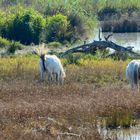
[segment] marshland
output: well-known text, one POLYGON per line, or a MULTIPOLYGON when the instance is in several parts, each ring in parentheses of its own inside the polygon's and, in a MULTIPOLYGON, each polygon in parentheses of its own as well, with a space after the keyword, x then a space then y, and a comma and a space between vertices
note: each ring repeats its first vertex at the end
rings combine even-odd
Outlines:
POLYGON ((107 32, 113 32, 113 36, 109 39, 124 46, 134 46, 134 51, 139 52, 139 30, 140 22, 136 20, 140 12, 140 4, 137 0, 127 1, 97 0, 91 0, 81 1, 79 0, 71 1, 60 0, 53 2, 49 0, 25 0, 15 1, 5 0, 0 2, 0 54, 0 139, 5 140, 54 140, 58 139, 67 140, 89 140, 116 139, 114 140, 124 139, 128 140, 133 138, 140 139, 140 93, 136 90, 132 90, 126 78, 125 70, 129 62, 136 57, 129 54, 123 54, 119 52, 114 57, 107 57, 112 52, 108 49, 104 50, 97 50, 95 54, 89 53, 72 53, 62 57, 62 53, 75 46, 83 44, 84 40, 89 41, 95 39, 98 34, 95 30, 100 28, 108 33, 102 33, 102 37, 109 33, 107 32), (63 85, 58 85, 54 82, 51 86, 47 80, 47 74, 44 82, 40 82, 39 63, 39 57, 32 53, 34 48, 38 48, 43 41, 46 44, 48 53, 57 55, 60 59, 64 68, 66 75, 63 85), (113 28, 107 28, 111 26, 113 28))

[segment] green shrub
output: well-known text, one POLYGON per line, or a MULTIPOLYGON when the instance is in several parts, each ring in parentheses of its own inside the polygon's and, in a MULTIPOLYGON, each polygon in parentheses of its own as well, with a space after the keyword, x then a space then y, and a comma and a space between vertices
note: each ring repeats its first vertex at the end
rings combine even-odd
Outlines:
POLYGON ((67 61, 67 64, 80 64, 80 61, 81 59, 86 57, 87 55, 84 53, 71 53, 66 56, 65 57, 67 61))
POLYGON ((68 20, 70 21, 69 34, 67 37, 69 38, 67 39, 73 42, 78 41, 76 40, 81 39, 79 38, 85 34, 83 33, 86 33, 85 25, 84 22, 86 22, 82 20, 82 16, 79 16, 81 15, 74 13, 72 10, 72 12, 68 14, 68 20))
POLYGON ((67 30, 69 26, 69 20, 68 22, 67 17, 61 14, 57 14, 51 17, 49 17, 47 18, 46 29, 46 41, 49 42, 57 41, 58 42, 63 42, 66 38, 67 34, 67 30))
POLYGON ((113 7, 107 7, 109 6, 105 7, 101 10, 98 12, 98 16, 99 20, 104 20, 106 16, 107 17, 108 15, 108 17, 112 16, 116 14, 118 14, 117 8, 113 7))
POLYGON ((138 28, 137 23, 135 21, 131 20, 124 19, 120 21, 116 21, 116 23, 114 23, 113 28, 113 32, 119 33, 120 32, 137 32, 138 28))
POLYGON ((129 59, 133 59, 133 55, 132 57, 130 54, 116 51, 114 53, 109 56, 115 60, 123 60, 124 61, 129 59))
POLYGON ((0 48, 4 48, 10 45, 10 41, 7 40, 7 39, 0 37, 0 48))
POLYGON ((135 122, 134 118, 134 114, 133 116, 132 112, 128 111, 129 112, 125 112, 121 111, 123 112, 114 111, 110 117, 108 117, 105 119, 106 127, 107 128, 112 128, 113 129, 119 127, 119 126, 125 128, 129 128, 133 123, 133 125, 137 123, 135 122))
POLYGON ((33 43, 38 44, 40 42, 41 36, 42 31, 45 25, 45 21, 41 15, 37 12, 31 9, 27 9, 25 10, 23 9, 19 12, 15 13, 13 17, 7 21, 7 23, 5 27, 4 25, 1 31, 2 36, 11 40, 19 41, 24 44, 28 44, 27 45, 33 42, 33 43))
POLYGON ((49 45, 47 46, 51 47, 55 47, 56 48, 61 46, 63 45, 59 42, 51 42, 47 44, 49 45))
POLYGON ((23 49, 23 45, 18 42, 14 42, 13 40, 10 44, 10 45, 7 49, 7 53, 10 54, 11 53, 15 53, 16 50, 20 50, 23 49))

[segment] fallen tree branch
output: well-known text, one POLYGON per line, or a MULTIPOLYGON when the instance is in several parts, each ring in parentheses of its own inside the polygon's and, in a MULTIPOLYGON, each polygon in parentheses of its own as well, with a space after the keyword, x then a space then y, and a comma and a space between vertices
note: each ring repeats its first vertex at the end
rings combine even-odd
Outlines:
POLYGON ((61 132, 57 134, 60 135, 73 136, 80 137, 80 135, 73 133, 69 133, 67 132, 61 133, 61 132))
POLYGON ((82 52, 87 53, 85 52, 95 53, 97 49, 103 49, 101 50, 108 48, 110 48, 116 51, 123 53, 127 53, 135 56, 136 57, 140 58, 140 54, 136 53, 137 52, 131 51, 133 50, 129 48, 131 47, 126 48, 128 47, 124 47, 115 43, 111 41, 94 41, 91 43, 86 44, 79 46, 78 46, 74 48, 70 49, 63 53, 63 55, 68 55, 66 54, 73 53, 82 52))
POLYGON ((104 35, 105 40, 108 41, 108 40, 112 35, 113 37, 113 34, 109 34, 106 38, 104 35))
POLYGON ((68 50, 62 54, 62 56, 66 55, 70 53, 74 53, 81 52, 88 53, 86 52, 90 53, 94 53, 92 54, 96 53, 97 50, 106 50, 104 49, 109 48, 121 53, 127 53, 135 56, 136 57, 140 58, 140 54, 137 53, 132 50, 134 48, 129 46, 128 47, 124 47, 115 43, 111 41, 109 41, 109 38, 114 34, 110 34, 106 37, 104 37, 105 39, 103 42, 100 35, 101 35, 101 31, 99 28, 99 35, 98 33, 99 41, 95 41, 95 39, 93 42, 89 43, 86 44, 86 41, 84 41, 84 44, 68 50))

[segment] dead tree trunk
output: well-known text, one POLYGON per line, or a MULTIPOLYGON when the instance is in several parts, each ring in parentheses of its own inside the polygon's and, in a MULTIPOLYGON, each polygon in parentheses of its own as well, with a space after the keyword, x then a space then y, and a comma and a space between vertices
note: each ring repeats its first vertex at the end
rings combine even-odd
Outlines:
POLYGON ((115 43, 111 41, 107 41, 110 39, 108 38, 112 36, 112 34, 108 35, 107 38, 106 36, 104 41, 102 41, 99 37, 99 41, 94 41, 91 43, 86 44, 78 46, 74 48, 70 49, 63 53, 63 55, 65 55, 71 53, 83 52, 86 53, 96 53, 96 51, 97 49, 102 50, 107 49, 105 48, 110 48, 121 53, 127 53, 133 55, 138 58, 140 58, 140 54, 136 53, 137 52, 132 51, 132 46, 131 48, 129 47, 124 47, 115 43))

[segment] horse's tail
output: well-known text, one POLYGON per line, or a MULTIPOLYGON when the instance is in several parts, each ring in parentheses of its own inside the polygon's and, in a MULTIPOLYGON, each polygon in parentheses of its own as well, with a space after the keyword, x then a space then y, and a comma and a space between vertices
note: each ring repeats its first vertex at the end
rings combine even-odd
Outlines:
POLYGON ((66 76, 64 69, 61 63, 60 68, 61 66, 61 72, 60 70, 61 74, 60 72, 61 77, 65 78, 66 76))
POLYGON ((137 85, 138 83, 139 74, 138 69, 139 69, 137 64, 135 64, 134 69, 134 76, 133 74, 134 78, 134 84, 137 85))
POLYGON ((64 79, 66 76, 64 69, 62 67, 61 71, 61 75, 64 79))

